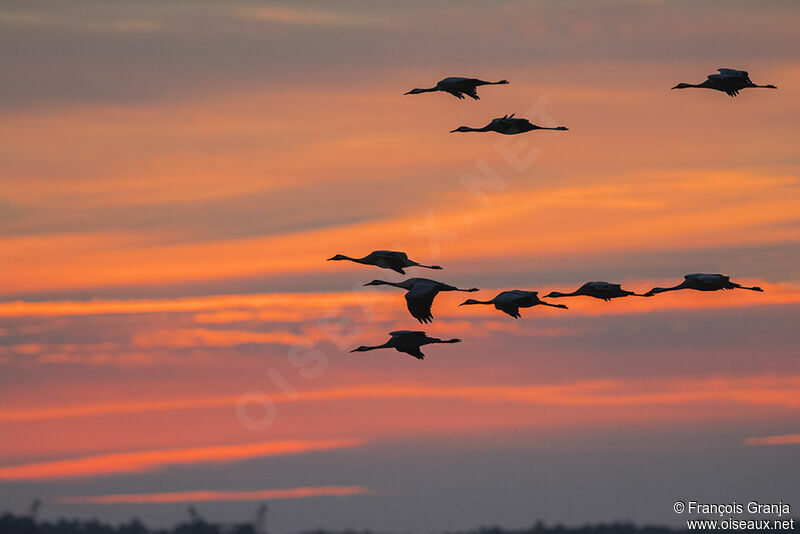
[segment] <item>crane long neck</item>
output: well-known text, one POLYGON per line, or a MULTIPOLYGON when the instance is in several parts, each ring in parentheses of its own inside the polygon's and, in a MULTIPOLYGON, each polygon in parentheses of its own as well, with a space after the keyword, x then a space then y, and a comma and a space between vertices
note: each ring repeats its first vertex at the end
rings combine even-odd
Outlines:
POLYGON ((342 259, 343 259, 358 263, 364 263, 364 261, 366 257, 362 258, 355 258, 343 255, 342 254, 342 259))
POLYGON ((695 88, 706 88, 711 87, 709 79, 699 84, 692 84, 684 82, 679 83, 674 87, 672 89, 695 88))
POLYGON ((390 342, 387 341, 386 343, 380 345, 372 346, 362 346, 361 351, 367 351, 379 349, 387 348, 391 347, 390 342))
POLYGON ((550 296, 554 298, 567 297, 577 296, 581 295, 580 290, 581 289, 579 289, 570 293, 554 292, 552 292, 550 296))
POLYGON ((338 254, 334 257, 330 258, 330 260, 339 260, 337 261, 346 260, 361 263, 364 258, 356 258, 350 257, 342 254, 338 254))
POLYGON ((686 288, 686 283, 685 281, 673 287, 663 288, 659 287, 653 288, 650 292, 654 294, 672 291, 679 290, 686 288))
POLYGON ((390 282, 386 281, 378 280, 376 285, 389 285, 395 287, 406 289, 407 289, 405 285, 402 283, 390 282))

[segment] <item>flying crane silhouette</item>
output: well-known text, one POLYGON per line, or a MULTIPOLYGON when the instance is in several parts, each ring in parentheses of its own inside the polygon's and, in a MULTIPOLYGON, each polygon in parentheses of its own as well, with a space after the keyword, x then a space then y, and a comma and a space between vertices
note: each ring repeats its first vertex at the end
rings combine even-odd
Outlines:
POLYGON ((591 281, 584 284, 576 290, 570 293, 563 293, 554 291, 543 297, 546 298, 556 298, 576 296, 587 296, 608 301, 613 298, 618 298, 631 295, 638 296, 643 296, 631 291, 623 290, 619 284, 613 284, 603 281, 591 281))
POLYGON ((766 88, 777 89, 776 85, 759 85, 755 84, 750 80, 748 72, 740 70, 727 68, 718 68, 718 74, 710 74, 704 82, 697 84, 680 83, 671 89, 698 88, 703 88, 712 89, 723 92, 732 97, 737 96, 740 90, 747 88, 766 88))
POLYGON ((565 309, 569 309, 564 304, 553 304, 540 300, 536 291, 513 290, 508 290, 500 293, 492 299, 488 301, 481 301, 469 299, 459 305, 489 304, 493 304, 496 309, 505 313, 517 319, 521 317, 519 312, 519 308, 527 308, 539 305, 543 305, 565 309))
POLYGON ((721 274, 714 274, 694 273, 685 275, 683 282, 675 286, 667 288, 655 287, 643 295, 649 297, 661 293, 671 291, 687 289, 702 291, 713 291, 722 290, 743 289, 752 291, 763 292, 762 288, 756 286, 752 287, 745 287, 737 283, 731 282, 729 277, 721 274))
POLYGON ((354 258, 339 254, 327 259, 327 261, 331 261, 346 260, 367 265, 372 265, 383 268, 392 270, 401 274, 405 274, 404 268, 413 267, 420 267, 430 269, 440 270, 443 268, 436 265, 428 266, 409 259, 405 252, 378 250, 373 252, 362 258, 354 258))
POLYGON ((422 278, 411 278, 397 283, 380 280, 375 280, 363 285, 367 286, 374 285, 389 285, 407 290, 405 297, 407 302, 407 307, 411 315, 421 323, 427 323, 433 320, 431 309, 435 296, 442 291, 456 291, 471 292, 478 291, 478 288, 462 289, 433 280, 422 278))
POLYGON ((480 100, 476 90, 477 86, 508 84, 508 80, 501 80, 497 82, 490 82, 474 78, 456 77, 448 77, 437 82, 436 86, 429 88, 415 88, 403 94, 419 94, 429 92, 446 92, 460 99, 464 99, 465 94, 476 100, 480 100))
POLYGON ((542 127, 532 124, 528 119, 522 118, 514 118, 515 113, 498 118, 493 119, 490 123, 481 128, 474 128, 466 126, 462 126, 450 131, 450 133, 461 132, 489 132, 491 131, 506 135, 513 135, 523 133, 534 130, 552 130, 565 131, 569 129, 563 126, 553 127, 542 127))
POLYGON ((363 352, 385 348, 394 348, 395 350, 409 354, 420 360, 424 360, 425 356, 420 349, 423 345, 443 343, 456 343, 462 341, 456 338, 447 340, 443 340, 438 338, 429 337, 422 331, 415 331, 401 330, 388 333, 391 337, 387 342, 382 345, 372 346, 361 346, 349 352, 363 352))

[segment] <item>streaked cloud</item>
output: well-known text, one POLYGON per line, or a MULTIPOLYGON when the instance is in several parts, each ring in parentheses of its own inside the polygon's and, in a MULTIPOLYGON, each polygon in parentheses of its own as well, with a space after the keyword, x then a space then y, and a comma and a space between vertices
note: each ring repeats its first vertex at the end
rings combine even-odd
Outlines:
POLYGON ((67 14, 46 13, 31 11, 0 11, 0 26, 15 27, 23 27, 87 32, 110 33, 150 33, 163 30, 163 26, 159 21, 144 19, 122 18, 107 18, 100 20, 89 20, 84 16, 71 16, 67 14))
POLYGON ((255 7, 239 8, 236 13, 239 17, 249 20, 296 25, 321 26, 350 26, 373 25, 385 25, 391 22, 390 18, 367 13, 360 9, 338 10, 299 7, 287 4, 266 4, 255 7))
POLYGON ((40 480, 65 478, 107 476, 116 474, 148 472, 176 465, 234 462, 263 457, 292 454, 297 454, 358 446, 362 444, 362 439, 339 439, 335 440, 301 441, 282 441, 245 444, 142 451, 104 454, 71 459, 14 465, 0 466, 0 480, 40 480))
POLYGON ((750 446, 784 445, 789 444, 800 444, 800 434, 790 434, 788 435, 762 436, 760 437, 750 437, 745 439, 745 445, 750 446))
MULTIPOLYGON (((300 275, 323 277, 334 268, 322 261, 332 253, 329 243, 348 243, 348 250, 370 250, 386 247, 386 236, 399 236, 408 248, 426 252, 450 263, 480 259, 512 260, 511 267, 534 257, 593 256, 614 251, 705 250, 710 246, 721 247, 781 244, 788 246, 800 240, 797 224, 797 184, 778 179, 769 187, 757 189, 740 185, 732 193, 720 194, 718 203, 700 202, 696 193, 681 187, 667 196, 661 191, 672 187, 667 181, 619 191, 605 187, 606 191, 578 190, 522 191, 494 196, 491 206, 481 209, 465 191, 459 191, 462 200, 435 212, 436 230, 454 236, 431 249, 430 233, 424 225, 425 205, 416 213, 310 230, 231 240, 195 242, 157 242, 165 238, 147 233, 112 232, 29 236, 0 239, 9 260, 5 287, 0 281, 0 293, 38 290, 48 291, 128 285, 171 284, 261 276, 300 275), (504 231, 524 219, 537 226, 538 232, 522 233, 504 231), (61 264, 58 274, 40 266, 48 258, 61 264), (464 224, 464 209, 475 208, 473 223, 464 224), (171 257, 170 270, 163 269, 163 257, 171 257), (650 209, 620 207, 642 203, 650 209), (87 264, 93 269, 91 278, 86 276, 87 264)), ((709 190, 726 189, 726 175, 696 175, 709 190)), ((763 176, 747 176, 746 183, 756 185, 763 176)))
MULTIPOLYGON (((618 379, 586 380, 563 384, 524 386, 484 386, 454 387, 425 385, 380 383, 370 385, 295 392, 291 395, 279 394, 273 399, 276 404, 309 403, 323 403, 348 400, 410 399, 453 400, 482 403, 513 403, 584 407, 609 407, 687 404, 709 402, 718 402, 762 406, 773 405, 800 409, 800 376, 755 376, 732 378, 706 377, 650 379, 618 379)), ((235 407, 241 397, 237 396, 228 396, 77 405, 49 408, 0 411, 0 422, 16 422, 150 412, 189 410, 216 407, 235 407)))
POLYGON ((133 346, 144 348, 151 347, 166 347, 175 348, 205 346, 233 346, 253 343, 258 344, 268 344, 272 343, 286 345, 301 344, 299 345, 310 344, 314 341, 307 336, 283 331, 271 332, 255 332, 232 330, 185 329, 175 329, 136 334, 131 341, 133 346))
POLYGON ((294 499, 330 496, 341 497, 372 493, 370 489, 363 486, 319 486, 317 487, 305 487, 282 489, 274 489, 239 491, 206 490, 139 494, 121 494, 86 496, 69 496, 56 498, 55 502, 66 504, 111 504, 128 503, 149 504, 160 503, 236 501, 294 499))

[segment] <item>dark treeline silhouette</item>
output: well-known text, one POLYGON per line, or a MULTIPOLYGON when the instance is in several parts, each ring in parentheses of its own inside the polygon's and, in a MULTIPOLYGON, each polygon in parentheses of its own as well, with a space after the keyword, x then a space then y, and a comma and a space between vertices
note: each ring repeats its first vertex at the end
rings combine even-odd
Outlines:
POLYGON ((137 519, 117 526, 105 524, 95 520, 74 520, 62 519, 52 522, 37 520, 35 512, 24 515, 15 515, 8 513, 0 515, 0 534, 266 534, 266 504, 258 508, 254 520, 237 524, 214 524, 207 521, 192 507, 188 508, 189 520, 167 529, 151 529, 137 519))
MULTIPOLYGON (((115 526, 101 523, 95 520, 61 520, 50 522, 33 519, 30 515, 15 515, 7 513, 0 516, 0 534, 267 534, 262 519, 265 513, 261 512, 257 516, 260 520, 238 524, 212 524, 193 512, 189 520, 167 529, 151 529, 137 520, 115 526)), ((468 531, 447 532, 443 534, 672 534, 688 530, 661 526, 638 526, 632 523, 625 522, 569 527, 558 525, 548 525, 538 522, 529 528, 517 530, 502 529, 498 527, 484 528, 468 531)), ((301 534, 379 534, 368 531, 337 531, 313 530, 301 534)), ((740 533, 762 532, 760 530, 736 530, 740 533)), ((700 532, 712 532, 712 530, 696 530, 700 532)), ((714 532, 722 532, 717 528, 714 532)), ((796 525, 800 519, 795 519, 796 525)))

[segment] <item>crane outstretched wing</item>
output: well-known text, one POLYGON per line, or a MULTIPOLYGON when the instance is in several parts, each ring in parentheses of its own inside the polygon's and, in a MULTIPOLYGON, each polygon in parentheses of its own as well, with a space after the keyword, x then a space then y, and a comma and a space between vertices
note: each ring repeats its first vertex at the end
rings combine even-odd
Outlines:
POLYGON ((381 250, 382 251, 373 251, 369 257, 373 257, 377 266, 389 269, 399 273, 400 274, 405 274, 403 268, 407 262, 408 259, 406 253, 402 252, 381 250))
POLYGON ((688 280, 693 279, 698 283, 715 289, 726 288, 731 285, 729 277, 719 274, 697 273, 697 274, 686 275, 684 278, 688 280))
POLYGON ((521 317, 519 310, 520 307, 525 307, 534 292, 531 292, 519 290, 510 290, 499 293, 494 299, 495 303, 495 308, 517 319, 521 317))
POLYGON ((731 289, 736 286, 731 282, 729 277, 721 274, 712 274, 703 277, 703 282, 711 284, 718 285, 726 289, 731 289))
POLYGON ((437 292, 426 284, 415 284, 406 294, 407 307, 412 316, 422 323, 427 323, 433 320, 431 309, 434 298, 437 292))
POLYGON ((517 319, 521 317, 518 306, 511 303, 496 303, 495 306, 496 309, 505 313, 517 319))
POLYGON ((508 290, 500 293, 493 299, 497 302, 504 303, 513 303, 517 302, 521 299, 529 297, 532 295, 536 295, 536 292, 532 292, 520 290, 508 290))
POLYGON ((606 282, 596 282, 596 287, 601 293, 601 299, 605 301, 610 301, 611 298, 618 297, 622 291, 621 284, 613 284, 606 282))
POLYGON ((749 80, 749 76, 748 72, 736 69, 724 68, 719 68, 718 71, 722 76, 728 77, 732 77, 743 78, 749 80))
POLYGON ((439 82, 439 85, 446 91, 463 100, 465 94, 476 100, 479 100, 476 90, 476 86, 479 85, 480 80, 472 78, 454 77, 450 77, 439 82))
POLYGON ((425 336, 425 332, 423 331, 398 330, 400 331, 394 331, 389 333, 390 336, 397 336, 406 337, 406 336, 410 337, 425 336))
POLYGON ((419 347, 414 348, 416 349, 410 349, 404 352, 420 360, 424 360, 425 356, 421 351, 419 347))
POLYGON ((424 359, 424 355, 420 349, 421 345, 425 344, 426 334, 422 331, 417 331, 402 330, 390 332, 390 335, 395 342, 394 345, 396 350, 409 354, 414 357, 421 360, 424 359))
POLYGON ((371 253, 377 256, 385 258, 398 257, 402 258, 407 257, 407 253, 400 251, 380 250, 376 250, 371 253))
POLYGON ((478 96, 476 87, 473 87, 469 88, 464 88, 463 93, 467 95, 476 100, 480 100, 479 96, 478 96))

